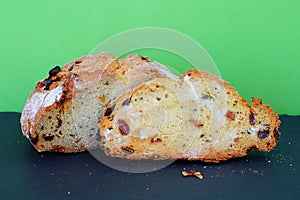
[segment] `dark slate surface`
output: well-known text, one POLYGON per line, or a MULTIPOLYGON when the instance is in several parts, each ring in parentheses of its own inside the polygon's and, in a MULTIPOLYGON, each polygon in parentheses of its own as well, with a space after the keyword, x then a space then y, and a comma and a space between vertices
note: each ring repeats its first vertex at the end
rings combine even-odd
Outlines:
POLYGON ((20 113, 0 113, 0 128, 1 132, 0 149, 1 160, 0 171, 0 199, 120 199, 300 199, 299 157, 300 127, 300 117, 280 116, 282 123, 280 130, 282 135, 276 148, 269 153, 263 152, 252 152, 246 157, 215 164, 196 161, 177 161, 165 168, 154 172, 138 174, 126 173, 114 170, 100 163, 88 152, 74 154, 40 153, 36 152, 21 132, 19 123, 20 113), (204 177, 203 181, 193 177, 182 177, 181 173, 182 169, 201 171, 204 177))

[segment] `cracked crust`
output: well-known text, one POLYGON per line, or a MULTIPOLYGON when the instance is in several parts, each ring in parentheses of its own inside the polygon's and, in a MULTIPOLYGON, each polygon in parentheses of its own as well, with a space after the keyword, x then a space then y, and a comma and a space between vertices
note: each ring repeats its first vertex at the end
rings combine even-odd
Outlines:
POLYGON ((275 147, 280 135, 278 130, 280 123, 278 116, 268 105, 262 103, 261 98, 253 98, 250 106, 226 81, 205 71, 190 70, 180 76, 179 80, 164 78, 158 78, 148 81, 125 93, 106 105, 105 111, 110 110, 108 114, 101 119, 100 126, 101 144, 107 155, 132 159, 173 159, 202 160, 208 162, 217 162, 232 158, 245 156, 250 150, 269 151, 275 147), (122 134, 125 129, 127 134, 122 134))
POLYGON ((119 60, 112 55, 104 52, 96 55, 86 56, 72 60, 66 64, 62 68, 56 67, 49 71, 49 76, 45 79, 37 83, 35 89, 29 97, 22 112, 20 121, 23 134, 28 138, 33 145, 38 151, 73 152, 83 151, 87 149, 99 148, 99 132, 98 127, 99 117, 103 112, 103 106, 112 99, 142 82, 148 80, 158 77, 165 77, 176 78, 167 68, 160 64, 155 62, 151 62, 148 58, 137 55, 129 55, 125 59, 119 60))

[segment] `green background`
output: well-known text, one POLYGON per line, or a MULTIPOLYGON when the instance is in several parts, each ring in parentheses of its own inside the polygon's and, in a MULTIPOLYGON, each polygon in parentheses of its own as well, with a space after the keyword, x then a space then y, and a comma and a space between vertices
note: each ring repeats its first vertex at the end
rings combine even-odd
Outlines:
MULTIPOLYGON (((123 1, 119 0, 105 1, 86 1, 55 0, 37 1, 29 0, 23 1, 12 0, 1 2, 0 22, 1 26, 1 39, 0 55, 1 77, 0 90, 1 94, 0 111, 21 111, 29 94, 34 88, 36 82, 46 77, 49 69, 56 65, 62 65, 72 59, 87 54, 102 41, 114 34, 133 28, 146 27, 152 26, 170 28, 181 32, 191 37, 201 44, 209 53, 217 65, 223 78, 231 83, 239 92, 241 96, 249 100, 252 96, 261 97, 279 114, 300 115, 300 91, 299 87, 300 79, 300 51, 299 47, 300 29, 300 1, 284 0, 222 0, 168 1, 157 0, 147 1, 123 1)), ((148 50, 140 53, 148 53, 152 60, 157 60, 164 64, 177 67, 186 67, 186 62, 164 52, 153 53, 148 50)))

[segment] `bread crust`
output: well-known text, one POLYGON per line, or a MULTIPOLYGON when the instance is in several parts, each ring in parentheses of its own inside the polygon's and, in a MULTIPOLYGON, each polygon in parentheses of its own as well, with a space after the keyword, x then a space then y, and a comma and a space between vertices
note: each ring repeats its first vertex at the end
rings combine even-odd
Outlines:
MULTIPOLYGON (((23 135, 27 137, 39 153, 43 151, 66 152, 76 152, 88 149, 98 148, 98 142, 90 139, 86 139, 88 134, 97 137, 98 124, 90 125, 90 129, 94 129, 93 131, 89 130, 80 129, 80 133, 75 133, 71 132, 76 124, 76 119, 70 119, 66 120, 67 116, 76 115, 72 118, 81 117, 79 112, 75 106, 75 102, 79 101, 80 96, 90 92, 97 93, 90 88, 100 88, 106 84, 102 79, 120 84, 115 86, 115 91, 109 91, 113 93, 110 98, 115 98, 123 92, 137 85, 142 81, 157 77, 175 77, 167 68, 144 57, 136 55, 128 55, 125 59, 119 60, 109 53, 104 52, 99 54, 86 56, 72 60, 66 64, 60 69, 57 67, 49 71, 49 76, 45 79, 38 82, 34 90, 30 95, 23 109, 20 121, 23 135), (65 137, 69 133, 74 139, 65 137)), ((98 106, 92 109, 99 109, 98 113, 102 114, 103 104, 111 100, 108 95, 97 95, 102 104, 97 103, 98 106)))

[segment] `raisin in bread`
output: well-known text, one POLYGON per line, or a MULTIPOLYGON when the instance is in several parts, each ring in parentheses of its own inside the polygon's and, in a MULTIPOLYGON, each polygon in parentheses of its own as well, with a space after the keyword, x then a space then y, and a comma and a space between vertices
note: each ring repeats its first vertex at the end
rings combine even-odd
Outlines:
POLYGON ((101 145, 107 155, 132 159, 177 159, 200 160, 211 162, 216 162, 246 155, 249 150, 269 151, 275 147, 280 135, 278 131, 280 122, 276 113, 267 105, 262 104, 261 99, 252 98, 252 105, 249 106, 246 100, 240 97, 238 93, 225 81, 205 71, 189 70, 177 80, 168 78, 157 78, 141 84, 133 90, 129 91, 107 104, 105 110, 108 114, 103 117, 100 122, 101 145))
POLYGON ((23 110, 21 118, 21 125, 23 133, 30 141, 39 152, 43 151, 66 152, 77 152, 99 147, 99 131, 98 126, 100 117, 103 112, 104 105, 117 96, 145 81, 158 77, 164 77, 177 78, 167 68, 156 62, 151 62, 147 57, 143 57, 136 55, 129 55, 125 59, 119 60, 109 53, 102 53, 96 55, 86 56, 72 61, 66 64, 62 69, 56 67, 49 71, 49 77, 37 83, 35 89, 31 94, 23 110))

